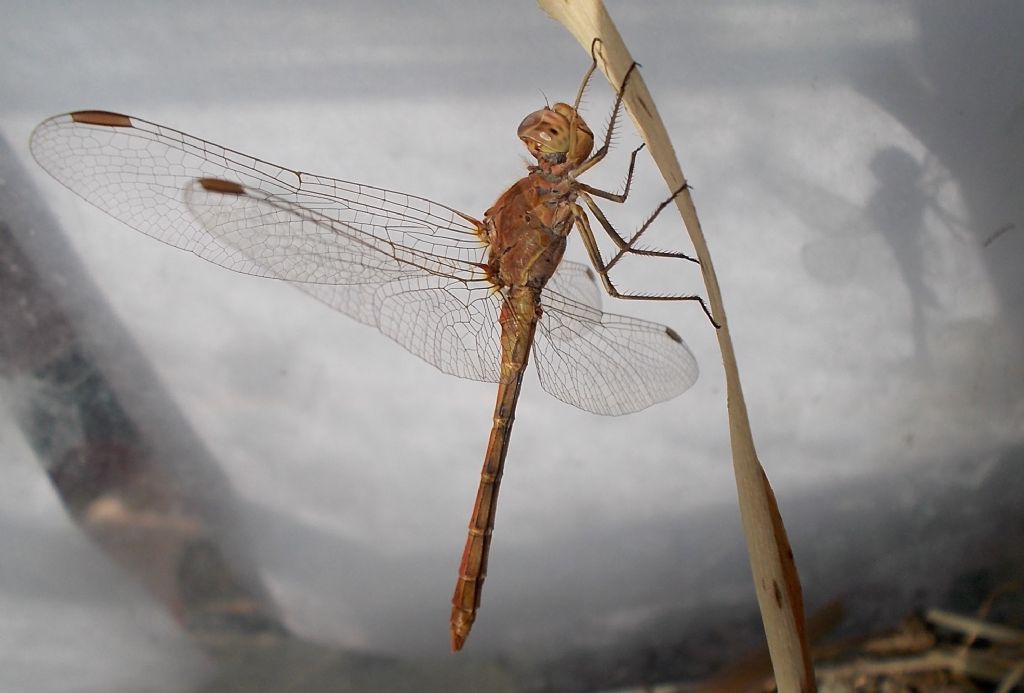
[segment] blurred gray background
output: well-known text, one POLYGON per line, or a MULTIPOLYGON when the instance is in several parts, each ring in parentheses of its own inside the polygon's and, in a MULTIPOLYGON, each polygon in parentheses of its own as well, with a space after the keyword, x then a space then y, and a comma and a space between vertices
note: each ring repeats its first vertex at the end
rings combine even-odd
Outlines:
MULTIPOLYGON (((3 2, 0 29, 0 134, 68 235, 32 241, 77 256, 107 305, 214 459, 254 568, 290 631, 329 648, 407 657, 446 657, 449 602, 492 414, 494 386, 443 376, 379 334, 276 282, 237 275, 147 239, 81 202, 36 167, 26 147, 33 126, 55 113, 94 107, 137 115, 282 165, 422 195, 479 216, 524 169, 525 156, 514 130, 523 116, 548 101, 571 100, 589 60, 571 37, 531 4, 206 2, 3 2)), ((732 2, 609 2, 609 9, 639 63, 687 173, 722 284, 759 452, 789 525, 810 608, 846 594, 854 623, 884 622, 917 605, 955 602, 964 585, 984 586, 1019 569, 1024 301, 1024 61, 1020 41, 1024 6, 1014 2, 732 2)), ((512 438, 482 610, 464 656, 552 659, 568 653, 634 662, 670 657, 672 643, 709 640, 757 645, 756 614, 735 503, 721 369, 713 330, 693 305, 644 305, 606 300, 605 309, 663 322, 684 335, 702 366, 701 378, 690 393, 638 414, 609 420, 552 400, 530 375, 512 438)), ((69 520, 15 415, 30 383, 8 372, 0 387, 0 690, 189 690, 209 676, 210 662, 134 579, 97 550, 69 520)), ((686 263, 647 259, 622 268, 620 286, 702 293, 699 272, 686 263)), ((649 160, 641 157, 630 203, 608 213, 623 231, 636 227, 668 193, 649 160)), ((627 121, 612 156, 586 182, 618 189, 636 136, 627 121)), ((613 96, 604 81, 594 81, 583 106, 595 131, 605 123, 613 96)), ((678 222, 666 214, 650 242, 686 249, 678 222)), ((143 398, 125 379, 122 398, 143 398)))

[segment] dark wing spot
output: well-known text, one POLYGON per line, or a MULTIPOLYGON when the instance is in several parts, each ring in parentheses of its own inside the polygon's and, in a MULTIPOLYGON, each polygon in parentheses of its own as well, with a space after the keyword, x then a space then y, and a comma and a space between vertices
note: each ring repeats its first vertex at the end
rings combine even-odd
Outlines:
POLYGON ((209 178, 200 178, 197 181, 204 190, 217 193, 239 195, 245 194, 244 188, 239 184, 234 182, 221 179, 209 178))
POLYGON ((106 111, 78 111, 69 114, 74 122, 93 125, 112 127, 133 127, 132 123, 129 117, 125 115, 106 111))
POLYGON ((665 331, 667 336, 674 341, 681 344, 683 341, 679 334, 670 327, 665 327, 665 331))

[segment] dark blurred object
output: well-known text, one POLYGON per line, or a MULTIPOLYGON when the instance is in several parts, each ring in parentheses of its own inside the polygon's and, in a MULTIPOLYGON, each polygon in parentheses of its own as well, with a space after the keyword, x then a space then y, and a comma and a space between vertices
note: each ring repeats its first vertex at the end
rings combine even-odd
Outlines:
POLYGON ((13 414, 73 520, 112 557, 133 574, 214 654, 227 642, 243 637, 277 637, 285 631, 238 534, 242 523, 232 520, 233 494, 206 451, 78 263, 66 239, 40 200, 7 144, 0 139, 0 269, 0 373, 12 389, 13 414))

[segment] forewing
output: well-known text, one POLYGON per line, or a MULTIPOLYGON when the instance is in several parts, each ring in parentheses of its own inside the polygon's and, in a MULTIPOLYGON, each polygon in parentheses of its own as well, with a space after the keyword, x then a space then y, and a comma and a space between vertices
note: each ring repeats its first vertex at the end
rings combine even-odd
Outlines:
POLYGON ((61 183, 97 207, 139 231, 229 269, 243 273, 286 280, 334 308, 379 329, 416 354, 449 373, 473 379, 497 381, 499 370, 497 315, 501 300, 480 268, 487 254, 475 220, 424 198, 287 169, 141 119, 104 112, 77 112, 45 120, 32 134, 31 149, 38 162, 61 183))
MULTIPOLYGON (((280 249, 273 245, 275 234, 265 225, 251 224, 252 229, 268 237, 263 248, 253 248, 261 241, 255 235, 244 249, 213 236, 189 213, 183 193, 195 180, 224 181, 308 209, 344 226, 346 234, 385 254, 415 260, 453 275, 473 274, 486 253, 476 223, 455 210, 420 197, 284 168, 139 118, 98 111, 86 111, 56 116, 41 123, 32 134, 30 147, 39 164, 65 186, 95 206, 141 232, 234 271, 261 276, 277 277, 296 282, 339 283, 359 280, 364 268, 353 268, 346 252, 332 253, 335 235, 320 232, 302 240, 292 235, 280 249)), ((341 243, 350 248, 349 238, 341 243)))
POLYGON ((679 395, 693 385, 698 376, 697 362, 685 343, 670 327, 625 316, 600 312, 598 308, 575 301, 555 291, 545 291, 542 295, 542 315, 535 338, 534 357, 542 387, 553 396, 567 403, 597 414, 617 415, 635 412, 679 395))

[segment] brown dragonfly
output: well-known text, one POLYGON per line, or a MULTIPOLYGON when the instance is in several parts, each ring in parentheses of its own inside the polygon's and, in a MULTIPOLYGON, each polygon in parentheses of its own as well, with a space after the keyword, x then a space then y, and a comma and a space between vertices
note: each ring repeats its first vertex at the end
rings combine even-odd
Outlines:
POLYGON ((451 634, 453 650, 462 648, 480 605, 499 487, 525 368, 532 352, 542 387, 556 398, 590 412, 611 416, 634 412, 681 394, 696 381, 697 361, 676 331, 662 325, 602 311, 595 273, 585 265, 561 260, 570 231, 576 226, 606 291, 617 297, 704 301, 695 296, 644 296, 617 292, 607 272, 625 253, 691 259, 683 254, 638 248, 634 244, 658 212, 628 241, 617 233, 594 202, 595 197, 622 203, 627 197, 637 151, 633 151, 624 192, 617 195, 588 186, 576 178, 605 157, 621 104, 621 89, 602 146, 593 154, 594 136, 576 109, 596 64, 586 74, 573 106, 560 102, 526 116, 517 133, 536 161, 527 174, 502 194, 481 220, 425 198, 284 168, 143 119, 104 111, 79 111, 50 118, 34 129, 30 149, 41 166, 69 189, 108 214, 147 235, 237 272, 288 281, 331 307, 375 328, 447 374, 499 384, 492 428, 453 599, 451 634), (619 254, 605 263, 578 198, 583 201, 615 242, 619 254))

